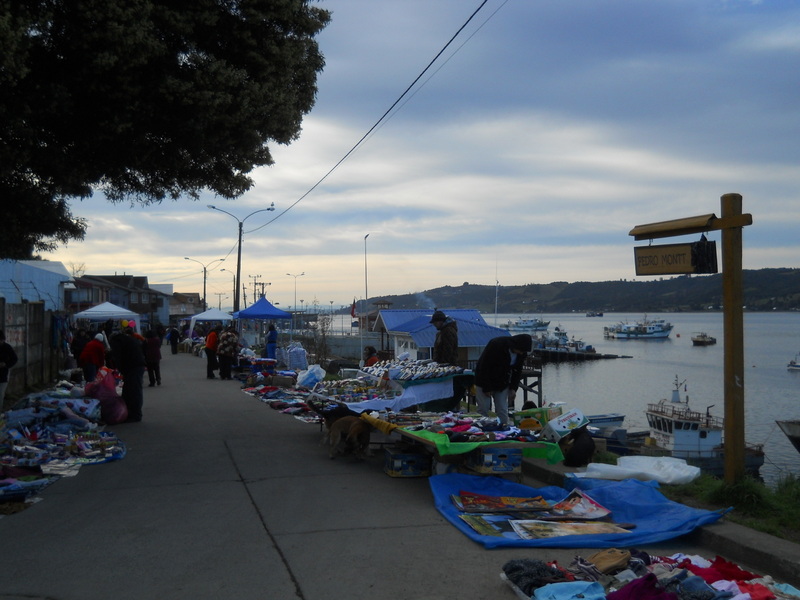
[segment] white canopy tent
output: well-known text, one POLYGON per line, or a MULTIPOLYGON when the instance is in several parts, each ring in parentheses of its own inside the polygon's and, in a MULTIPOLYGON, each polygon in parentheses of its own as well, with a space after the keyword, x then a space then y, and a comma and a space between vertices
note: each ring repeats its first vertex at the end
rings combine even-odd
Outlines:
POLYGON ((74 319, 83 319, 95 322, 104 322, 108 320, 118 320, 133 321, 135 330, 140 334, 140 315, 127 309, 113 304, 108 301, 72 315, 74 319))
POLYGON ((191 333, 194 329, 197 322, 208 322, 217 321, 228 322, 233 320, 233 317, 229 314, 217 309, 212 308, 204 312, 191 316, 189 331, 191 333))

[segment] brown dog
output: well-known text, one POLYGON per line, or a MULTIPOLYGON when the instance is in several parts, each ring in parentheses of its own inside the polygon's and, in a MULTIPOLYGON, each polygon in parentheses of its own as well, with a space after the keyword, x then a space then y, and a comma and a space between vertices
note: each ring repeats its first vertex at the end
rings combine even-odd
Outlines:
POLYGON ((366 456, 370 440, 371 425, 356 416, 345 416, 334 421, 329 428, 328 437, 331 448, 329 457, 333 460, 336 456, 350 454, 358 458, 362 458, 366 456))

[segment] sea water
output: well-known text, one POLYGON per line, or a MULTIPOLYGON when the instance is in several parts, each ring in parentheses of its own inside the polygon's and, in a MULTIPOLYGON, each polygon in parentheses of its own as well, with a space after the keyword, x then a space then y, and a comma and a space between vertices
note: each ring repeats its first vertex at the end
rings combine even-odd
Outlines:
MULTIPOLYGON (((680 385, 682 399, 688 396, 691 409, 724 417, 724 350, 723 317, 722 313, 690 313, 648 314, 647 318, 664 318, 674 326, 671 336, 663 340, 627 340, 603 339, 603 328, 623 321, 632 323, 643 318, 644 314, 625 314, 605 313, 603 317, 587 317, 582 314, 543 315, 552 329, 557 326, 567 331, 568 335, 592 345, 599 353, 631 356, 626 358, 543 365, 542 390, 544 402, 566 402, 565 408, 578 408, 586 414, 618 412, 626 416, 624 426, 630 430, 648 430, 645 411, 647 404, 670 398, 676 377, 680 385), (692 346, 691 336, 703 331, 717 339, 717 344, 710 346, 692 346)), ((764 445, 765 462, 759 473, 768 484, 774 484, 781 476, 789 473, 800 476, 800 455, 777 426, 776 419, 800 419, 800 373, 787 371, 787 364, 800 349, 800 313, 744 313, 744 374, 745 438, 748 443, 764 445)), ((487 322, 493 325, 494 315, 486 315, 487 322)), ((516 317, 503 315, 501 323, 516 317)))

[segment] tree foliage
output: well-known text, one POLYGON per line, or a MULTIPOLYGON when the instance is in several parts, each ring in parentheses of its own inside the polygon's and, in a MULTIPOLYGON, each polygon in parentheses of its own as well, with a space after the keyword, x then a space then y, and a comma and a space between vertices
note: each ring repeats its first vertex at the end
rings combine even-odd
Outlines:
POLYGON ((67 199, 86 197, 99 189, 113 202, 127 201, 146 205, 185 194, 196 199, 203 189, 226 198, 238 197, 253 184, 248 174, 256 167, 273 163, 268 143, 288 144, 299 136, 303 116, 311 110, 316 97, 316 78, 325 63, 314 37, 329 23, 329 13, 303 0, 85 0, 76 3, 66 0, 0 0, 0 198, 19 213, 0 249, 3 258, 52 248, 59 242, 82 238, 86 222, 71 215, 67 199), (30 221, 31 212, 43 220, 39 225, 30 221))

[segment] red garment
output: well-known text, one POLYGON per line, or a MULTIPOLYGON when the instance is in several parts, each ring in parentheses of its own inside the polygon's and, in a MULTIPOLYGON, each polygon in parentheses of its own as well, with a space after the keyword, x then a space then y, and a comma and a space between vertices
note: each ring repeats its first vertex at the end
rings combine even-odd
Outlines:
POLYGON ((371 366, 377 363, 379 360, 377 355, 372 356, 366 360, 365 365, 366 366, 371 366))
POLYGON ((633 580, 620 589, 610 593, 606 596, 608 600, 678 600, 678 596, 674 593, 665 591, 658 586, 658 581, 655 575, 650 573, 642 577, 633 580))
POLYGON ((741 569, 738 565, 719 556, 716 556, 712 562, 711 567, 717 570, 723 577, 723 579, 733 581, 747 581, 758 578, 761 576, 741 569))
POLYGON ((216 331, 212 330, 205 339, 205 347, 211 350, 216 351, 218 344, 218 336, 216 331))
POLYGON ((736 582, 737 587, 740 589, 740 592, 749 594, 752 600, 769 600, 777 598, 767 587, 761 584, 755 583, 736 582))
POLYGON ((103 367, 105 363, 106 349, 105 345, 100 341, 96 339, 91 339, 83 349, 79 358, 79 366, 84 366, 88 364, 93 364, 98 368, 103 367))

